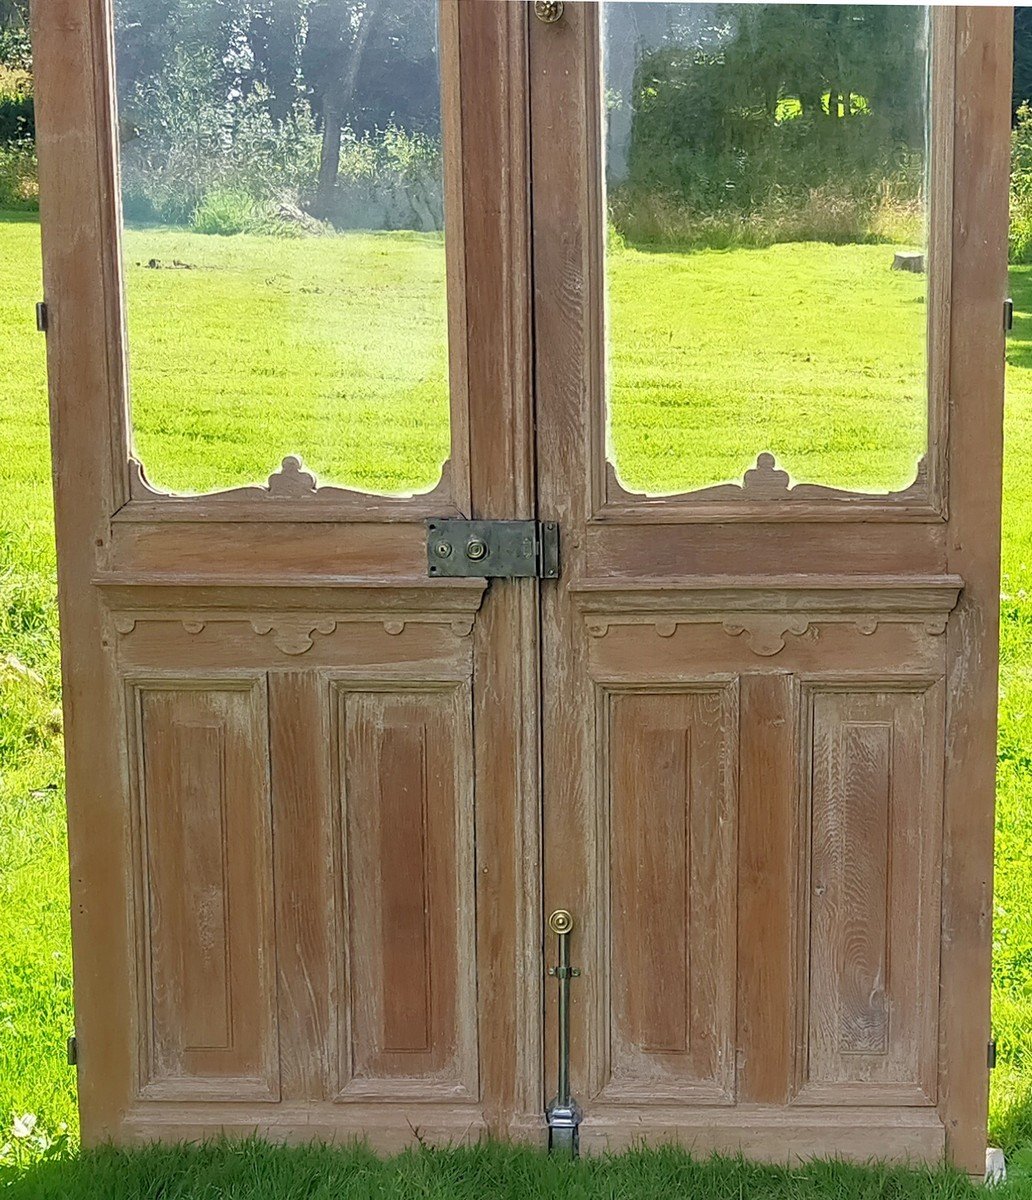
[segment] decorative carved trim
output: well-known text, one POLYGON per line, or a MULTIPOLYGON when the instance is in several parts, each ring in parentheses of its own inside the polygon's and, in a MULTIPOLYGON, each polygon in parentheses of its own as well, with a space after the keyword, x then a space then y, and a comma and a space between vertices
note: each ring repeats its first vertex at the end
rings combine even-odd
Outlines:
POLYGON ((825 501, 903 504, 928 501, 929 485, 927 461, 924 456, 918 463, 914 481, 904 489, 886 493, 860 492, 801 482, 792 484, 789 474, 778 466, 772 453, 765 451, 758 454, 755 466, 745 472, 741 483, 730 482, 679 493, 659 495, 628 490, 620 481, 611 462, 606 463, 607 499, 681 502, 688 500, 694 503, 773 501, 825 501))
POLYGON ((757 616, 741 622, 723 622, 722 627, 727 634, 736 637, 744 634, 751 650, 760 657, 770 657, 776 655, 785 647, 787 635, 800 636, 806 633, 810 626, 810 622, 802 618, 788 618, 776 616, 757 616))
POLYGON ((265 483, 197 494, 166 492, 154 486, 147 478, 144 466, 137 458, 128 459, 129 503, 119 515, 119 519, 204 518, 223 516, 234 519, 299 519, 301 505, 315 505, 319 511, 345 511, 366 516, 396 515, 410 518, 428 504, 443 513, 453 508, 450 459, 444 462, 437 484, 425 492, 399 493, 367 492, 319 482, 315 474, 305 467, 300 457, 291 455, 284 458, 279 469, 272 472, 265 483))
POLYGON ((772 657, 785 648, 788 635, 801 638, 808 633, 818 637, 821 629, 831 626, 851 626, 859 635, 870 636, 883 626, 897 624, 919 625, 929 636, 938 636, 946 632, 947 617, 928 620, 924 614, 907 612, 882 614, 877 617, 855 616, 838 613, 813 612, 805 616, 748 614, 734 620, 722 620, 720 614, 681 613, 660 620, 651 615, 614 615, 611 620, 588 619, 586 625, 587 634, 594 639, 606 638, 613 626, 652 627, 656 635, 664 639, 672 638, 682 626, 720 626, 729 637, 743 636, 750 650, 762 657, 772 657))
POLYGON ((268 615, 243 612, 216 612, 185 618, 174 612, 141 611, 134 613, 116 613, 112 615, 112 626, 123 638, 133 633, 142 623, 177 624, 188 634, 194 636, 213 625, 245 624, 259 637, 269 636, 280 651, 293 656, 304 654, 313 647, 316 633, 327 638, 343 626, 380 624, 387 635, 398 636, 411 626, 430 625, 445 627, 457 638, 466 638, 472 633, 474 617, 456 619, 449 613, 413 613, 403 620, 385 619, 376 614, 340 613, 331 616, 298 614, 268 615))
POLYGON ((313 634, 317 632, 325 636, 332 634, 337 628, 337 620, 291 617, 273 619, 252 620, 251 625, 254 632, 260 636, 272 634, 274 643, 279 650, 288 655, 301 655, 311 649, 314 642, 313 634))
POLYGON ((760 657, 773 657, 785 648, 788 637, 818 636, 821 627, 850 625, 859 636, 872 636, 882 625, 917 625, 931 637, 943 634, 964 582, 956 576, 907 577, 795 576, 730 580, 722 577, 621 581, 594 578, 571 583, 570 591, 584 618, 587 635, 597 639, 606 637, 614 626, 652 627, 657 637, 672 638, 681 626, 719 626, 730 637, 743 637, 751 650, 760 657))

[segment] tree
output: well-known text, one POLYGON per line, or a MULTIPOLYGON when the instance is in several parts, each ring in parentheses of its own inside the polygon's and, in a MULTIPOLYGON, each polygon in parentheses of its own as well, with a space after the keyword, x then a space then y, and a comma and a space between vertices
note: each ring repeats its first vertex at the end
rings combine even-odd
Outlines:
POLYGON ((339 172, 343 127, 352 106, 362 57, 384 0, 361 0, 357 3, 340 3, 333 0, 316 0, 311 10, 309 44, 318 47, 318 57, 324 78, 321 112, 323 133, 315 206, 317 212, 327 213, 331 206, 339 172))
POLYGON ((29 5, 28 0, 0 0, 0 30, 23 29, 27 27, 29 16, 29 5))

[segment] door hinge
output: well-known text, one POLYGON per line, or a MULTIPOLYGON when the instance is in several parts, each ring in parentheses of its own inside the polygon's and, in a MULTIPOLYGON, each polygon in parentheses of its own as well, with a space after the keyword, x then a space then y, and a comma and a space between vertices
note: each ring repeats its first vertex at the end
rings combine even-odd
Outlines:
POLYGON ((473 520, 446 518, 433 518, 427 521, 427 553, 428 575, 438 577, 558 578, 560 571, 558 525, 554 522, 511 520, 473 520))
POLYGON ((36 319, 36 327, 39 332, 47 332, 49 325, 49 318, 48 307, 45 302, 41 301, 36 303, 35 307, 36 319))
POLYGON ((1014 307, 1012 298, 1007 298, 1004 302, 1004 328, 1005 332, 1009 332, 1013 330, 1014 320, 1014 307))
POLYGON ((77 1038, 74 1034, 67 1038, 66 1048, 68 1065, 75 1066, 78 1064, 78 1047, 77 1038))
POLYGON ((997 1061, 997 1044, 995 1039, 991 1039, 988 1043, 987 1050, 987 1065, 989 1070, 995 1069, 997 1061))

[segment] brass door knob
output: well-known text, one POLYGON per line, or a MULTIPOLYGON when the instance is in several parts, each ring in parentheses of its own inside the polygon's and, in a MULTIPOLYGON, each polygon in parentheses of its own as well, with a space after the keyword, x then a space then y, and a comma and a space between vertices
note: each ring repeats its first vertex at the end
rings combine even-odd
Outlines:
POLYGON ((551 913, 548 919, 548 923, 550 931, 558 935, 566 934, 572 931, 574 923, 571 913, 563 909, 557 909, 551 913))
POLYGON ((563 16, 564 6, 563 0, 535 0, 534 13, 538 20, 547 24, 553 24, 559 21, 563 16))

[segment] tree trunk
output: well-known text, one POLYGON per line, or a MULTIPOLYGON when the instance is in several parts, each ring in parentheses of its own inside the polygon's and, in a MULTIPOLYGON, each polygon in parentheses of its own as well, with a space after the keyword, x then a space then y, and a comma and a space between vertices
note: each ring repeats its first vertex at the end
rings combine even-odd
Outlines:
POLYGON ((337 82, 328 90, 324 104, 323 115, 324 124, 315 208, 320 216, 328 216, 331 207, 339 173, 342 129, 352 103, 362 56, 382 0, 368 0, 353 39, 347 68, 337 82))

